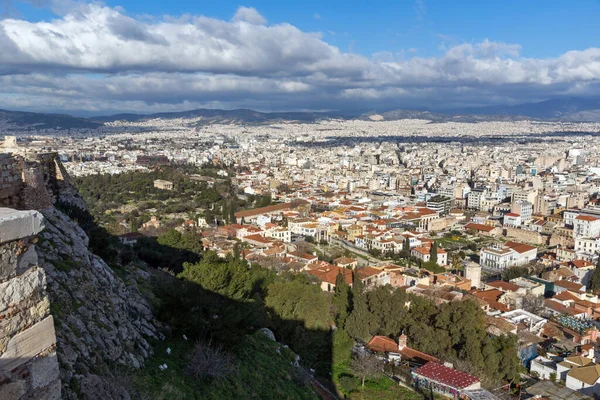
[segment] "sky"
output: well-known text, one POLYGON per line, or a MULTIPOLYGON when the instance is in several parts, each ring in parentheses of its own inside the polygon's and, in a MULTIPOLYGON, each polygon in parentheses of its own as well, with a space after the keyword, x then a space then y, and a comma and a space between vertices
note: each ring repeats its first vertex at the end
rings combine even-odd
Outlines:
POLYGON ((87 2, 72 0, 0 0, 0 108, 19 110, 95 115, 125 112, 145 113, 203 108, 250 108, 262 111, 299 110, 386 110, 398 108, 442 110, 456 107, 525 103, 565 97, 600 97, 600 0, 454 1, 441 0, 301 1, 258 1, 248 2, 181 0, 164 1, 154 0, 87 2))

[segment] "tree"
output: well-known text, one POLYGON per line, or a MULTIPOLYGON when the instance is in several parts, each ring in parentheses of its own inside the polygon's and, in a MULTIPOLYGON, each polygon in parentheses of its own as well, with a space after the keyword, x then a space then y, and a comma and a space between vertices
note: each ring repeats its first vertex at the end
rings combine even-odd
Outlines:
POLYGON ((240 248, 239 243, 235 243, 233 249, 233 256, 234 260, 239 260, 240 258, 240 248))
POLYGON ((351 294, 350 288, 341 272, 339 272, 336 278, 336 284, 335 291, 332 302, 335 307, 335 320, 337 328, 343 328, 345 322, 351 310, 350 298, 351 294))
POLYGON ((376 376, 382 372, 382 363, 375 355, 367 353, 355 356, 352 360, 351 365, 351 371, 357 376, 361 379, 362 384, 361 385, 364 392, 365 379, 372 378, 376 376))
POLYGON ((405 237, 402 250, 404 258, 405 257, 409 257, 410 255, 410 239, 409 237, 405 237))
POLYGON ((436 241, 433 241, 430 251, 430 261, 433 263, 437 264, 437 259, 438 261, 437 255, 438 257, 438 246, 436 241))
POLYGON ((137 232, 139 227, 138 226, 138 218, 134 216, 131 216, 130 219, 130 231, 133 232, 137 232))
POLYGON ((232 224, 236 222, 235 213, 235 202, 233 202, 230 207, 229 210, 229 223, 232 224))
POLYGON ((523 296, 522 300, 522 304, 521 308, 527 311, 535 314, 539 314, 544 308, 544 296, 538 296, 530 294, 523 296))
POLYGON ((527 267, 525 266, 515 266, 507 268, 502 272, 502 279, 506 281, 509 281, 516 278, 521 277, 528 275, 529 271, 527 267))
POLYGON ((600 291, 600 256, 593 272, 590 280, 588 284, 588 289, 594 293, 600 291))
POLYGON ((368 299, 366 294, 364 291, 364 285, 356 273, 352 290, 352 311, 345 323, 345 329, 350 336, 357 340, 367 342, 378 328, 376 321, 376 318, 369 309, 368 299))

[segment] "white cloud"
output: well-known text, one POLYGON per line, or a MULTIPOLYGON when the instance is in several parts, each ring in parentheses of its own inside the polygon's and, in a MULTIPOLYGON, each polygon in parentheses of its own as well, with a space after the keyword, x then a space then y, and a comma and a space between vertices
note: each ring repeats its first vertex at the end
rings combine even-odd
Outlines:
POLYGON ((254 8, 240 7, 231 21, 191 15, 158 18, 132 17, 123 10, 95 4, 74 6, 61 17, 54 20, 35 23, 15 18, 0 21, 0 106, 6 107, 29 103, 28 108, 42 107, 91 108, 140 111, 143 104, 152 109, 197 105, 231 107, 239 106, 266 109, 310 109, 387 106, 417 106, 466 102, 483 103, 500 99, 525 101, 564 95, 591 95, 600 81, 600 48, 570 51, 556 58, 540 59, 522 57, 520 45, 485 40, 479 43, 457 43, 447 38, 445 53, 438 57, 403 57, 403 53, 379 52, 370 58, 345 52, 327 43, 319 33, 304 32, 289 24, 266 25, 266 20, 254 8))
POLYGON ((249 7, 240 6, 237 10, 233 18, 233 21, 242 21, 258 25, 264 25, 267 21, 255 8, 249 7))

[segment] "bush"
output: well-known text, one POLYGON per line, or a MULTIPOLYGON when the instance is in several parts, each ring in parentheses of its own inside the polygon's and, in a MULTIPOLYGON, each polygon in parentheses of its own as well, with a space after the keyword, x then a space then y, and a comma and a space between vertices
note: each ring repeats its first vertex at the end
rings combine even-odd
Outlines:
POLYGON ((357 378, 353 376, 347 375, 340 377, 340 385, 342 389, 345 393, 349 393, 357 389, 359 384, 359 382, 357 378))
POLYGON ((186 373, 198 380, 213 379, 223 379, 233 372, 235 368, 233 357, 227 353, 220 347, 211 346, 211 343, 205 343, 200 341, 194 347, 191 358, 187 366, 186 373))

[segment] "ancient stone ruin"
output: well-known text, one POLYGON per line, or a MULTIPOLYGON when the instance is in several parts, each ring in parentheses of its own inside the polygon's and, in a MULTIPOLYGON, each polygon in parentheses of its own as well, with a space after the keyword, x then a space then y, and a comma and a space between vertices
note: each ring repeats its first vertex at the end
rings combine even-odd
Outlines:
POLYGON ((43 216, 37 211, 19 211, 7 208, 0 208, 0 399, 5 400, 28 399, 61 399, 61 383, 59 377, 59 367, 56 354, 56 338, 53 318, 50 314, 50 304, 46 291, 46 273, 38 264, 38 258, 35 248, 37 236, 44 228, 43 216))

